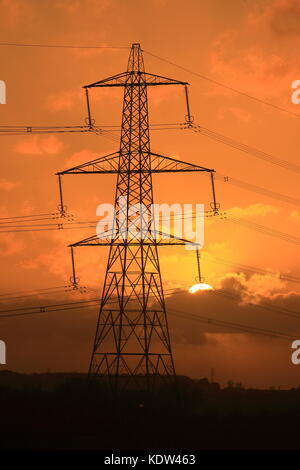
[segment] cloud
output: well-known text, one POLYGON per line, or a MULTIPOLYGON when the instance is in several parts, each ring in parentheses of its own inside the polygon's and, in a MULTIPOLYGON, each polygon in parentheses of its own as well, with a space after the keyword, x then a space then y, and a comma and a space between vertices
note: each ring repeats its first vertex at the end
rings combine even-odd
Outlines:
POLYGON ((70 15, 74 15, 78 13, 78 11, 80 8, 80 1, 76 0, 62 0, 55 3, 55 8, 60 9, 64 11, 64 14, 70 15))
POLYGON ((26 246, 24 242, 19 239, 19 237, 11 233, 1 234, 0 245, 0 256, 2 257, 6 257, 18 254, 24 250, 26 246))
POLYGON ((19 153, 24 154, 38 155, 45 154, 49 154, 53 155, 59 153, 63 149, 64 145, 62 141, 58 138, 54 136, 46 137, 42 137, 36 135, 27 137, 21 141, 15 146, 14 150, 19 153))
POLYGON ((214 320, 248 326, 280 331, 294 335, 300 332, 299 319, 290 319, 287 315, 283 323, 283 316, 278 312, 265 310, 262 305, 267 304, 277 309, 287 310, 298 313, 300 305, 300 293, 292 292, 282 294, 283 282, 268 275, 256 275, 248 276, 243 273, 228 273, 220 281, 219 287, 213 291, 201 291, 192 295, 186 292, 178 290, 167 298, 167 307, 171 316, 170 323, 172 336, 176 342, 204 344, 208 339, 207 334, 223 333, 242 334, 239 330, 232 330, 230 326, 213 324, 214 320), (188 318, 190 313, 194 318, 188 318), (232 300, 231 295, 237 298, 232 300), (205 319, 212 318, 211 322, 205 319), (198 322, 198 328, 194 327, 198 322))
POLYGON ((299 0, 277 0, 269 4, 261 11, 252 12, 249 16, 249 24, 257 26, 267 25, 271 29, 273 33, 279 36, 300 36, 300 4, 299 0))
MULTIPOLYGON (((231 30, 224 32, 215 40, 210 54, 211 76, 234 88, 266 99, 280 96, 287 97, 290 105, 290 83, 298 77, 298 66, 293 51, 298 43, 293 45, 276 42, 276 48, 273 34, 281 35, 298 34, 300 39, 300 28, 298 19, 299 13, 299 1, 287 0, 289 1, 277 1, 272 3, 263 10, 256 10, 247 17, 237 30, 231 30)), ((232 91, 225 88, 215 87, 211 93, 222 95, 232 95, 232 91)))
POLYGON ((219 108, 218 113, 218 118, 224 120, 222 119, 227 119, 228 115, 231 115, 238 120, 239 120, 243 122, 249 122, 252 118, 251 114, 243 109, 239 107, 229 106, 228 107, 224 106, 219 108))
MULTIPOLYGON (((257 52, 257 48, 248 47, 241 54, 231 58, 226 57, 226 54, 221 51, 217 51, 211 55, 211 74, 216 77, 222 77, 223 83, 227 84, 234 88, 244 91, 249 91, 262 97, 269 97, 278 96, 279 93, 286 93, 289 88, 290 84, 297 76, 297 68, 296 64, 278 55, 264 51, 257 52)), ((227 90, 218 88, 215 93, 227 94, 232 93, 227 90)))
MULTIPOLYGON (((233 329, 225 323, 234 322, 239 324, 296 334, 300 332, 299 321, 248 304, 242 301, 243 294, 251 291, 251 280, 247 281, 246 275, 226 275, 221 284, 221 288, 241 296, 237 302, 221 294, 221 289, 211 292, 203 291, 193 295, 181 290, 176 291, 166 299, 171 338, 175 354, 175 359, 179 372, 198 377, 204 376, 212 365, 217 364, 217 380, 225 381, 231 378, 252 384, 256 382, 273 384, 274 377, 290 376, 285 381, 290 383, 299 380, 295 376, 295 369, 289 370, 290 360, 290 345, 286 342, 233 329), (213 320, 224 321, 224 325, 214 323, 213 320)), ((10 355, 9 364, 10 369, 33 371, 50 369, 60 371, 87 371, 98 314, 98 306, 87 308, 83 304, 76 310, 53 312, 1 320, 1 335, 9 346, 10 355), (18 321, 19 328, 12 327, 18 321)), ((276 293, 268 297, 268 303, 277 308, 299 311, 300 293, 291 292, 286 294, 276 293)), ((23 300, 21 306, 46 305, 79 300, 76 295, 63 293, 45 297, 23 300)), ((1 304, 1 310, 8 308, 1 304)), ((266 296, 261 297, 266 302, 266 296)))
POLYGON ((171 102, 173 100, 179 99, 182 95, 182 90, 178 89, 180 88, 169 86, 165 86, 167 87, 148 87, 148 96, 150 101, 151 99, 151 104, 155 105, 155 106, 159 105, 164 102, 167 101, 171 102))
MULTIPOLYGON (((25 276, 31 279, 39 277, 41 273, 50 279, 55 279, 55 282, 67 284, 71 283, 72 269, 72 264, 69 246, 70 242, 70 232, 67 230, 58 230, 46 234, 44 241, 35 240, 35 251, 28 250, 22 260, 18 262, 20 270, 25 272, 25 276)), ((88 285, 98 288, 104 275, 106 257, 101 257, 92 249, 86 247, 83 249, 74 249, 75 270, 81 287, 88 285)), ((95 229, 89 228, 79 232, 78 239, 75 234, 75 241, 94 235, 96 231, 96 222, 95 229)))
POLYGON ((96 159, 103 155, 104 155, 104 153, 100 153, 92 152, 91 150, 87 149, 83 149, 83 150, 76 152, 69 157, 65 162, 64 164, 64 168, 67 169, 72 168, 81 164, 83 164, 96 159))
POLYGON ((300 214, 298 210, 293 210, 295 211, 290 212, 288 216, 290 221, 294 222, 295 223, 299 223, 300 221, 300 214))
POLYGON ((51 95, 46 98, 45 107, 49 110, 55 112, 63 111, 68 110, 74 109, 74 107, 80 102, 78 101, 83 101, 83 93, 81 87, 75 90, 71 90, 63 91, 54 95, 51 95))
POLYGON ((73 17, 79 13, 79 9, 82 8, 83 11, 91 12, 92 15, 96 17, 100 16, 101 17, 104 10, 111 6, 111 0, 101 0, 101 2, 98 0, 80 0, 82 1, 74 0, 60 0, 55 4, 55 8, 62 10, 66 14, 71 17, 73 17))
POLYGON ((278 208, 274 206, 261 203, 256 203, 243 208, 236 206, 227 211, 231 216, 242 217, 263 216, 265 216, 271 214, 277 214, 278 212, 278 208))
POLYGON ((62 244, 53 248, 49 248, 47 252, 41 253, 34 257, 29 257, 29 256, 20 263, 20 267, 29 270, 33 270, 47 272, 50 274, 53 274, 58 278, 64 282, 67 282, 68 277, 70 273, 70 261, 67 255, 68 251, 67 247, 62 244))
POLYGON ((20 186, 21 183, 20 182, 5 180, 7 179, 0 179, 0 189, 8 192, 14 189, 19 186, 20 186))
POLYGON ((234 293, 238 294, 244 303, 250 302, 259 304, 260 300, 265 298, 270 298, 274 292, 278 292, 286 287, 286 283, 279 278, 279 272, 278 275, 278 279, 271 274, 253 274, 250 276, 243 273, 227 273, 220 281, 220 287, 234 293))
POLYGON ((0 8, 6 13, 1 15, 5 20, 5 24, 9 26, 10 28, 15 29, 22 22, 24 22, 25 18, 29 15, 31 16, 33 12, 31 7, 28 3, 21 0, 1 0, 0 4, 0 8))

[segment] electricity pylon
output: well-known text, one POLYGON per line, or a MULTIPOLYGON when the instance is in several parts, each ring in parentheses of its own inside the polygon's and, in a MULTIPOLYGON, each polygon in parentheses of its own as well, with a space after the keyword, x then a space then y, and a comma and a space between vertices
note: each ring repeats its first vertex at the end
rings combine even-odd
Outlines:
MULTIPOLYGON (((85 86, 88 108, 88 124, 93 127, 90 111, 88 89, 96 87, 124 87, 124 93, 120 145, 120 151, 59 173, 59 182, 62 175, 71 174, 109 173, 117 175, 115 199, 115 215, 113 226, 96 235, 71 245, 71 249, 80 246, 109 246, 109 253, 89 373, 109 381, 115 390, 133 386, 150 391, 161 383, 161 379, 166 378, 171 382, 175 381, 175 372, 157 247, 164 245, 185 245, 189 241, 165 234, 153 227, 152 208, 153 198, 152 173, 203 171, 211 173, 214 201, 212 210, 217 211, 213 182, 213 170, 202 167, 151 152, 150 146, 147 91, 147 86, 170 85, 182 85, 187 87, 187 83, 152 74, 145 72, 142 51, 139 44, 133 44, 129 56, 127 71, 89 85, 85 86), (132 206, 139 212, 138 224, 133 219, 132 206)), ((191 120, 188 106, 188 125, 191 120)), ((65 207, 61 198, 61 208, 65 207)))

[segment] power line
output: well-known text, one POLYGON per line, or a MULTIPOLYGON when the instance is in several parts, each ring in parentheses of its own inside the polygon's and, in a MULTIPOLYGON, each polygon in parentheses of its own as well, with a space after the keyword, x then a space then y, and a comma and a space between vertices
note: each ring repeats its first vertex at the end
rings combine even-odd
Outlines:
POLYGON ((241 95, 279 111, 298 117, 300 117, 300 115, 294 112, 288 110, 279 106, 273 104, 255 96, 237 89, 202 74, 196 72, 190 69, 163 58, 148 51, 142 50, 147 54, 156 58, 162 61, 178 68, 194 75, 213 84, 241 95))
MULTIPOLYGON (((243 226, 246 228, 277 238, 294 244, 300 244, 300 238, 260 224, 255 223, 245 219, 241 218, 234 217, 227 214, 226 212, 220 213, 220 218, 218 215, 200 214, 193 212, 189 212, 182 214, 171 214, 170 217, 173 220, 178 221, 182 220, 195 219, 205 216, 213 218, 213 220, 226 220, 233 223, 243 226)), ((164 220, 169 220, 168 217, 155 218, 156 222, 164 220)), ((113 224, 113 219, 106 220, 105 219, 105 224, 113 224)))
POLYGON ((30 311, 34 311, 29 313, 38 313, 45 312, 48 308, 50 312, 52 308, 53 307, 63 307, 71 305, 77 305, 81 306, 83 304, 91 303, 95 303, 95 302, 99 303, 99 299, 97 298, 98 299, 85 300, 73 302, 62 303, 43 306, 38 306, 20 307, 12 309, 0 310, 0 317, 1 319, 3 313, 8 313, 21 312, 29 310, 30 311))
POLYGON ((229 266, 233 266, 243 271, 248 271, 253 273, 257 273, 274 277, 278 279, 296 283, 300 283, 300 277, 293 276, 286 274, 279 273, 258 267, 254 267, 246 264, 242 264, 223 259, 212 255, 205 252, 202 256, 207 257, 217 264, 221 264, 229 266))
POLYGON ((20 228, 18 227, 25 228, 31 228, 29 227, 36 228, 44 227, 48 226, 51 227, 55 227, 63 225, 63 226, 76 225, 85 225, 87 229, 88 228, 92 226, 86 224, 97 224, 98 221, 83 222, 79 221, 73 221, 71 222, 51 223, 45 223, 29 225, 4 225, 4 222, 0 223, 0 233, 3 227, 4 228, 20 228))
POLYGON ((60 285, 62 286, 57 286, 51 287, 41 288, 25 290, 12 291, 4 293, 0 293, 0 297, 9 297, 9 296, 18 294, 23 293, 25 293, 26 296, 26 292, 35 292, 46 291, 50 291, 54 290, 69 287, 65 285, 60 285))
POLYGON ((53 217, 49 217, 33 219, 15 220, 0 222, 0 231, 2 228, 21 227, 31 227, 52 225, 58 225, 51 223, 45 224, 39 223, 41 224, 27 225, 23 225, 26 223, 31 223, 31 222, 56 220, 62 217, 60 216, 57 216, 53 217), (12 225, 10 224, 15 224, 18 223, 18 225, 12 225))
MULTIPOLYGON (((300 320, 300 316, 299 313, 290 310, 285 308, 279 308, 267 302, 258 302, 260 303, 247 302, 245 305, 256 308, 260 309, 261 308, 265 310, 271 311, 279 314, 300 320)), ((235 301, 239 301, 241 300, 240 296, 237 295, 225 289, 216 289, 218 290, 214 290, 208 291, 215 295, 219 295, 224 296, 230 299, 235 301)))
POLYGON ((300 244, 300 238, 282 232, 259 224, 257 224, 241 218, 228 217, 228 218, 223 219, 228 221, 231 223, 235 223, 250 229, 270 236, 275 237, 288 242, 298 245, 300 244))
MULTIPOLYGON (((228 183, 255 193, 264 195, 274 199, 282 201, 296 206, 300 206, 300 200, 296 198, 276 192, 260 186, 237 179, 227 175, 224 175, 218 172, 214 173, 215 178, 223 182, 228 183)), ((156 150, 156 153, 166 156, 162 151, 156 150)))
MULTIPOLYGON (((300 244, 300 238, 295 236, 291 235, 285 233, 260 224, 258 224, 242 218, 233 217, 229 215, 228 216, 225 211, 224 216, 222 213, 220 218, 215 215, 210 216, 209 214, 206 216, 215 218, 212 220, 226 220, 233 223, 243 226, 247 228, 267 235, 272 236, 285 241, 296 244, 300 244)), ((196 219, 204 216, 192 212, 184 214, 174 214, 170 216, 173 220, 178 220, 196 219)), ((169 218, 160 217, 155 220, 157 221, 162 220, 169 220, 169 218)), ((110 223, 114 222, 111 218, 110 223)), ((106 223, 110 222, 106 220, 106 223)))
POLYGON ((282 194, 268 189, 263 187, 251 184, 229 176, 223 175, 217 171, 215 174, 215 178, 223 182, 228 183, 255 193, 264 195, 268 197, 282 201, 296 206, 300 206, 300 200, 287 195, 282 194))
POLYGON ((300 166, 287 161, 276 157, 269 153, 264 152, 260 150, 237 141, 233 139, 216 132, 204 127, 198 125, 194 125, 189 128, 195 132, 199 133, 216 141, 224 144, 231 147, 255 157, 286 169, 287 170, 297 173, 300 173, 300 166))
MULTIPOLYGON (((45 309, 63 306, 75 305, 79 304, 92 303, 96 302, 99 303, 99 297, 94 299, 84 300, 80 301, 55 304, 43 306, 39 306, 19 307, 10 309, 0 310, 0 314, 4 313, 25 311, 27 310, 31 310, 38 311, 35 313, 40 313, 41 311, 45 312, 45 309)), ((176 290, 178 289, 169 288, 171 289, 165 289, 165 292, 168 292, 170 295, 176 293, 183 293, 176 290)), ((99 290, 91 288, 88 288, 88 290, 97 292, 99 290)), ((46 288, 43 290, 53 290, 58 288, 46 288)), ((149 296, 152 298, 156 298, 156 296, 150 294, 149 296)), ((76 289, 71 289, 72 293, 76 292, 76 289)), ((62 286, 63 288, 67 288, 72 286, 62 286)), ((28 297, 24 294, 24 298, 28 297)), ((41 291, 41 296, 43 293, 41 291)), ((111 302, 115 303, 116 301, 111 302)))
MULTIPOLYGON (((213 215, 213 220, 225 220, 245 227, 258 232, 262 233, 296 244, 300 244, 300 238, 265 226, 260 224, 258 224, 242 218, 232 217, 229 213, 229 215, 225 212, 220 214, 221 216, 219 219, 217 215, 213 215)), ((176 220, 196 219, 202 216, 194 212, 182 214, 175 214, 171 217, 176 220)))
POLYGON ((92 130, 88 129, 83 129, 81 130, 47 130, 31 131, 29 132, 25 130, 15 131, 0 131, 0 136, 9 136, 24 135, 43 134, 47 134, 68 133, 89 133, 93 132, 92 130))
POLYGON ((54 217, 58 215, 58 212, 54 213, 53 212, 51 213, 34 214, 30 215, 15 216, 7 217, 0 217, 0 220, 4 220, 19 219, 25 219, 35 217, 48 216, 52 216, 54 217))
MULTIPOLYGON (((42 313, 49 313, 61 311, 72 310, 80 308, 80 306, 75 306, 77 307, 67 307, 54 309, 48 310, 40 310, 39 312, 35 311, 31 312, 24 312, 8 314, 0 315, 0 319, 3 318, 17 317, 21 316, 34 315, 42 313)), ((85 308, 90 308, 96 306, 92 304, 93 305, 86 305, 85 308)))
POLYGON ((59 289, 67 286, 63 285, 60 285, 60 286, 47 287, 43 288, 31 289, 23 290, 11 291, 3 293, 0 293, 0 296, 8 296, 26 292, 32 292, 45 291, 59 289))
POLYGON ((37 44, 15 43, 0 43, 0 46, 5 46, 24 47, 28 47, 49 48, 55 48, 76 49, 129 49, 129 47, 127 46, 93 46, 95 45, 87 46, 73 45, 41 44, 37 44))
POLYGON ((238 323, 219 320, 209 317, 205 317, 197 314, 197 315, 189 313, 184 312, 180 310, 174 309, 172 307, 171 312, 175 312, 175 316, 180 316, 185 319, 189 319, 200 322, 224 327, 244 332, 250 334, 256 334, 270 337, 288 339, 294 339, 298 336, 293 336, 288 334, 272 330, 245 325, 238 323))
POLYGON ((65 230, 84 229, 91 228, 95 228, 94 225, 90 225, 77 227, 65 227, 65 224, 57 224, 57 226, 52 228, 35 228, 23 229, 5 230, 1 230, 0 228, 0 233, 11 233, 30 232, 44 232, 48 231, 65 230))
MULTIPOLYGON (((293 339, 297 337, 288 334, 272 330, 249 326, 238 323, 219 320, 209 317, 184 312, 172 308, 168 310, 172 312, 178 313, 185 319, 189 319, 225 327, 227 328, 254 334, 259 334, 265 336, 288 339, 293 339)), ((91 300, 83 301, 60 304, 56 304, 51 306, 39 307, 33 307, 35 311, 24 312, 25 308, 15 309, 4 311, 0 311, 0 318, 4 318, 36 314, 45 313, 50 313, 59 311, 74 310, 79 308, 85 303, 85 308, 89 308, 94 307, 95 302, 99 303, 99 299, 93 299, 91 300), (7 314, 2 315, 2 312, 14 312, 7 314), (62 307, 60 308, 52 308, 54 307, 62 307)), ((117 300, 108 302, 108 304, 113 304, 117 303, 117 300)), ((208 292, 214 292, 213 290, 208 292)), ((182 295, 182 292, 178 293, 182 295)))
POLYGON ((55 295, 61 294, 67 291, 67 287, 64 287, 49 291, 41 291, 25 294, 13 296, 2 296, 1 294, 0 303, 4 301, 10 301, 18 299, 26 299, 30 297, 42 296, 55 295))
MULTIPOLYGON (((218 81, 202 74, 196 72, 188 68, 175 63, 167 59, 163 58, 144 49, 143 52, 162 61, 178 68, 194 75, 213 84, 224 88, 268 106, 272 108, 295 116, 300 118, 299 114, 298 114, 254 96, 218 81)), ((129 46, 109 46, 87 45, 84 46, 80 45, 70 45, 48 44, 41 44, 15 43, 1 42, 0 46, 5 47, 26 47, 45 48, 68 49, 129 49, 129 46)))
MULTIPOLYGON (((4 313, 17 312, 31 310, 37 311, 36 313, 44 312, 47 308, 51 309, 55 307, 63 307, 71 305, 79 305, 89 303, 99 302, 99 298, 95 298, 97 299, 92 299, 73 302, 62 303, 49 305, 45 306, 37 306, 21 307, 5 310, 0 310, 0 314, 4 313)), ((262 308, 293 317, 293 318, 300 319, 300 314, 294 311, 284 308, 279 308, 273 305, 266 302, 255 303, 251 302, 247 302, 247 306, 258 308, 262 308)), ((235 294, 228 290, 224 289, 213 289, 206 292, 215 295, 219 295, 224 296, 232 300, 237 301, 241 300, 239 295, 235 294)), ((185 291, 170 288, 165 290, 170 295, 182 295, 185 291)), ((156 296, 150 294, 149 297, 153 298, 157 298, 156 296)), ((116 300, 110 302, 115 303, 118 301, 116 300)))

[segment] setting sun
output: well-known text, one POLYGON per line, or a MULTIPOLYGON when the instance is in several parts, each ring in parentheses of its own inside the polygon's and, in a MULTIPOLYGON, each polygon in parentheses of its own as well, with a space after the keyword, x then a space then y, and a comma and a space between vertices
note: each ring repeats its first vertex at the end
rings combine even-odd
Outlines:
POLYGON ((200 290, 211 290, 214 288, 208 284, 204 283, 200 283, 193 285, 189 290, 189 292, 193 294, 194 293, 200 290))

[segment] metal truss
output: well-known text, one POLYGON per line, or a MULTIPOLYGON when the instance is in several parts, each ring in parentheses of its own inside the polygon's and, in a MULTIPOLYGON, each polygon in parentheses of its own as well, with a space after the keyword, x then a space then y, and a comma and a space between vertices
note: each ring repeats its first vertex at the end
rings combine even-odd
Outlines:
POLYGON ((99 173, 108 174, 118 174, 119 172, 142 173, 146 173, 150 171, 152 173, 179 172, 191 172, 198 171, 214 173, 214 170, 197 165, 182 161, 169 157, 150 152, 149 151, 150 169, 148 169, 139 167, 127 169, 119 169, 119 163, 121 156, 119 151, 77 166, 57 173, 57 175, 78 174, 84 173, 87 174, 99 173))
MULTIPOLYGON (((153 198, 152 173, 159 173, 200 171, 210 173, 213 192, 213 212, 217 214, 218 208, 216 201, 213 180, 214 170, 151 152, 150 145, 148 111, 147 87, 161 85, 182 85, 187 87, 187 83, 145 72, 142 51, 139 44, 132 44, 126 72, 108 78, 85 86, 88 110, 88 123, 93 128, 93 120, 91 116, 88 92, 89 88, 124 86, 124 91, 120 146, 119 151, 58 173, 60 189, 61 208, 64 208, 62 196, 61 177, 68 174, 117 174, 115 198, 115 215, 113 228, 102 232, 71 245, 72 257, 73 262, 73 248, 83 246, 109 246, 109 252, 94 343, 89 370, 90 376, 100 377, 105 382, 110 383, 115 391, 125 388, 136 387, 152 392, 164 380, 174 383, 176 377, 168 325, 158 251, 158 246, 167 246, 195 244, 186 240, 157 230, 153 223, 151 211, 154 202, 153 198), (132 229, 132 217, 129 209, 133 206, 141 208, 138 223, 132 229), (109 304, 113 298, 116 305, 112 309, 109 304), (127 200, 125 205, 120 203, 121 198, 127 200)), ((192 122, 187 97, 187 123, 192 122)))

